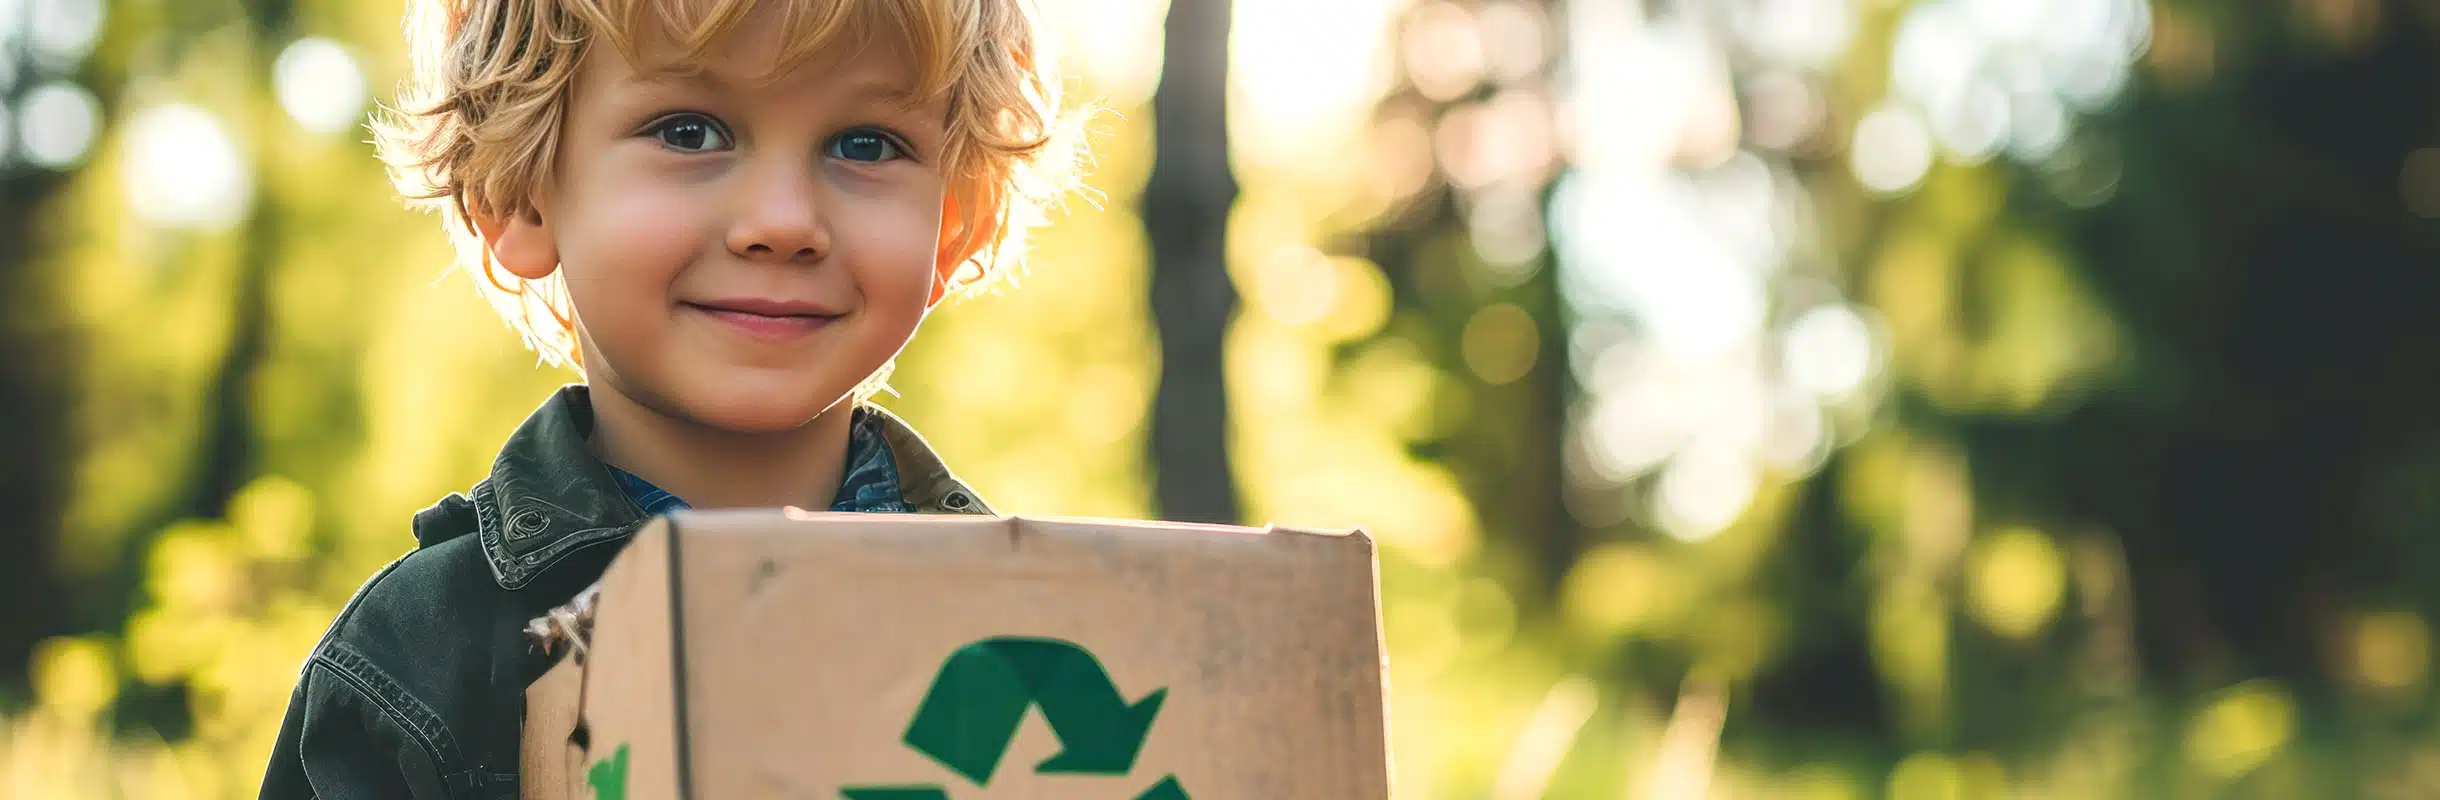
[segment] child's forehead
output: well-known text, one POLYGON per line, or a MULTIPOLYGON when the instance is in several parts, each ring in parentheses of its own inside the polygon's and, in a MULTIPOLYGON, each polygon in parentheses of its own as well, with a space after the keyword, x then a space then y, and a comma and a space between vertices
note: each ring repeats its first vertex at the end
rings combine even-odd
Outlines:
POLYGON ((933 93, 934 62, 941 44, 926 35, 928 27, 900 13, 922 3, 896 0, 628 0, 636 4, 617 17, 619 30, 609 32, 615 46, 641 76, 707 77, 734 83, 765 83, 798 71, 886 73, 888 83, 899 84, 910 100, 933 93))
POLYGON ((626 62, 634 80, 743 87, 771 87, 812 81, 853 83, 897 101, 915 103, 927 95, 919 85, 919 71, 904 47, 886 42, 861 44, 841 43, 790 56, 764 32, 739 31, 735 45, 715 47, 705 53, 690 53, 672 41, 644 42, 626 62))

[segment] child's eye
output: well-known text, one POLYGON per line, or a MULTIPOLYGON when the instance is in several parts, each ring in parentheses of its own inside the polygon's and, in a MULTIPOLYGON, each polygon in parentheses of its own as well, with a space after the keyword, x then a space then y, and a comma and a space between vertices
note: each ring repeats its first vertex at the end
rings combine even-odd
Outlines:
POLYGON ((854 162, 867 163, 877 163, 904 157, 904 151, 898 143, 886 133, 868 129, 858 129, 842 133, 833 138, 829 148, 831 157, 854 162))
POLYGON ((697 114, 680 114, 668 117, 655 124, 649 131, 658 142, 671 150, 687 153, 708 152, 730 148, 729 138, 716 122, 697 114))

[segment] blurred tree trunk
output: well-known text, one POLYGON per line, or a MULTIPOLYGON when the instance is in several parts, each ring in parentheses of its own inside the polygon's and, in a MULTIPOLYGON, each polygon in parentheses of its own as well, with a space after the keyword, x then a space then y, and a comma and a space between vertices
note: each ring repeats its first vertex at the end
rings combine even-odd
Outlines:
MULTIPOLYGON (((247 218, 243 233, 244 246, 234 297, 230 343, 216 369, 197 456, 196 483, 182 512, 197 519, 225 517, 228 503, 254 474, 253 378, 266 357, 271 334, 268 298, 274 262, 282 245, 283 228, 267 183, 247 218)), ((294 35, 291 29, 296 10, 294 0, 251 0, 245 7, 255 29, 255 64, 258 74, 270 75, 278 55, 294 35)), ((255 163, 267 163, 278 155, 262 142, 266 135, 257 137, 255 163)))
POLYGON ((2224 671, 2284 678, 2315 700, 2350 678, 2346 638, 2357 612, 2398 608, 2440 611, 2440 594, 2421 570, 2440 562, 2433 529, 2440 515, 2440 274, 2433 267, 2440 250, 2440 176, 2430 167, 2440 130, 2430 99, 2440 94, 2440 12, 2400 4, 2382 24, 2358 33, 2278 30, 2289 41, 2249 52, 2196 92, 2149 86, 2125 120, 2124 182, 2116 201, 2077 221, 2078 261, 2157 368, 2119 397, 2047 423, 1981 425, 1973 442, 1988 457, 2035 464, 2052 452, 2057 507, 2081 510, 2124 538, 2145 667, 2175 682, 2224 671))
MULTIPOLYGON (((0 614, 0 687, 11 693, 24 684, 32 647, 44 638, 68 630, 67 593, 59 574, 59 554, 75 459, 73 407, 79 344, 57 310, 57 295, 37 259, 50 237, 42 224, 48 206, 68 181, 64 174, 26 164, 0 147, 0 354, 0 437, 0 507, 8 515, 0 531, 0 607, 10 613, 0 614)), ((22 45, 3 49, 13 83, 0 83, 0 109, 18 109, 27 90, 44 82, 45 73, 22 45)), ((33 7, 0 4, 0 13, 23 15, 0 23, 0 29, 25 27, 35 18, 33 7)))
POLYGON ((1235 523, 1241 514, 1227 447, 1229 425, 1224 378, 1223 342, 1236 299, 1225 263, 1226 225, 1238 188, 1230 166, 1226 121, 1230 0, 1173 0, 1165 21, 1165 66, 1153 100, 1156 156, 1140 206, 1151 250, 1150 307, 1163 354, 1151 421, 1150 446, 1157 512, 1167 519, 1235 523))
POLYGON ((36 255, 46 239, 37 220, 64 180, 59 174, 18 168, 0 179, 0 353, 10 354, 0 361, 0 434, 9 444, 0 450, 0 508, 7 512, 6 533, 0 533, 0 608, 9 610, 0 616, 0 685, 21 686, 28 657, 35 643, 64 629, 63 592, 57 572, 57 553, 67 499, 73 442, 71 437, 75 344, 47 306, 53 292, 37 269, 36 255))
POLYGON ((196 458, 195 483, 181 513, 187 517, 209 519, 226 517, 228 504, 259 469, 255 459, 254 377, 267 358, 272 332, 269 297, 273 266, 281 248, 282 224, 268 197, 259 199, 243 230, 245 243, 233 300, 230 342, 216 367, 196 458))

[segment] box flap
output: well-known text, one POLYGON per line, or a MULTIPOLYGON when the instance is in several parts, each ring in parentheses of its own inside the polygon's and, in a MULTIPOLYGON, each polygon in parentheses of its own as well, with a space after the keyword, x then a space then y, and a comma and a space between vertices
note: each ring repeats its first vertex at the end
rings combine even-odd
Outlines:
POLYGON ((581 775, 585 766, 585 754, 574 738, 580 723, 584 670, 578 658, 572 653, 563 657, 527 688, 523 739, 521 797, 525 800, 578 800, 590 796, 582 791, 581 775))
POLYGON ((578 779, 595 798, 687 798, 681 789, 687 777, 689 738, 679 721, 686 718, 685 693, 677 689, 687 681, 682 631, 670 624, 684 613, 685 594, 669 591, 681 566, 668 520, 654 520, 636 536, 605 572, 593 630, 586 651, 582 723, 587 731, 587 765, 578 779))

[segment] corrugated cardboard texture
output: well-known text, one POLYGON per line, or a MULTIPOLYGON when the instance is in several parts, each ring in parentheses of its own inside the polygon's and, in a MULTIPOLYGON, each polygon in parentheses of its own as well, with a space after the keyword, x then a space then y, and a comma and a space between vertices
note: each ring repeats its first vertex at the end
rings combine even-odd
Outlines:
POLYGON ((663 523, 639 537, 613 567, 596 624, 583 693, 594 764, 627 744, 630 798, 676 797, 671 670, 684 669, 692 798, 841 797, 841 787, 938 785, 952 798, 1135 798, 1167 777, 1194 798, 1384 798, 1388 796, 1375 568, 1370 540, 1362 536, 1075 520, 711 512, 677 517, 683 667, 669 659, 665 586, 670 550, 663 523), (1123 776, 1044 775, 1035 767, 1063 750, 1038 706, 1027 709, 1013 741, 982 786, 907 745, 903 737, 946 661, 960 649, 998 636, 1069 641, 1092 654, 1127 703, 1166 690, 1132 769, 1123 776))

